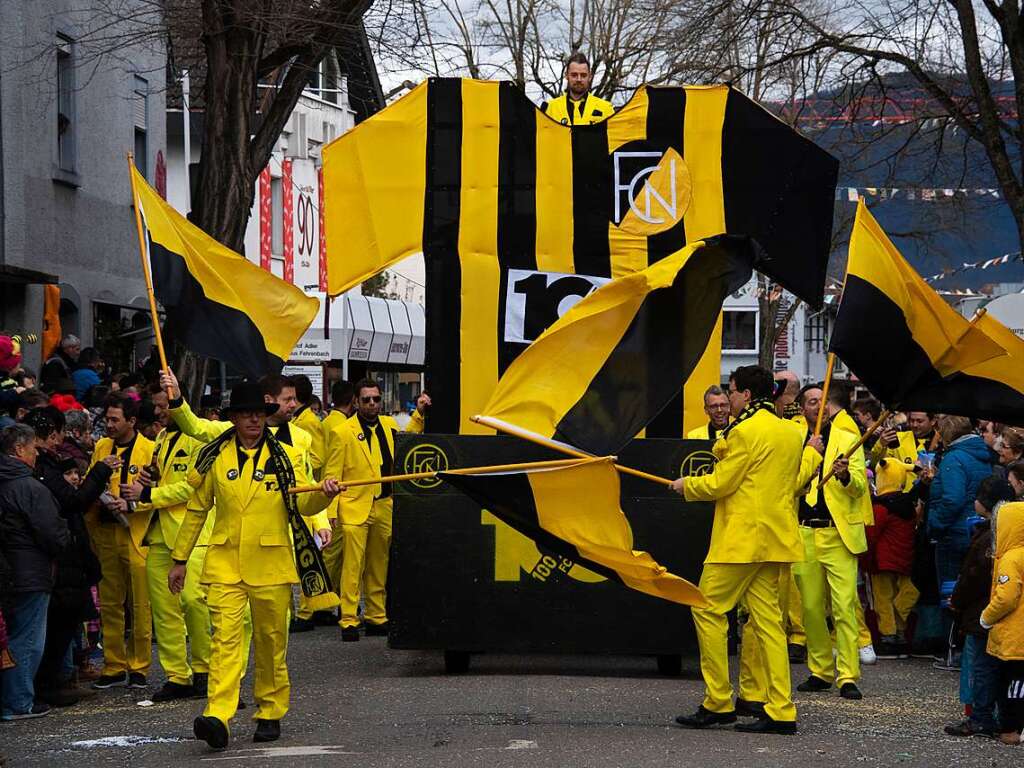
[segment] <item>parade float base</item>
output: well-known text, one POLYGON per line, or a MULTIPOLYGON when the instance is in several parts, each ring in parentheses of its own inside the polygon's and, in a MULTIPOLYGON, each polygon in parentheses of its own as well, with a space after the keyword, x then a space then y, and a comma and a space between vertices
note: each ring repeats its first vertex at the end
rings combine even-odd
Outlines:
MULTIPOLYGON (((390 648, 443 651, 447 672, 467 671, 473 653, 547 654, 611 654, 652 656, 663 674, 679 673, 683 655, 696 655, 696 641, 690 608, 638 592, 582 569, 502 523, 448 483, 432 480, 396 483, 389 581, 390 648)), ((663 485, 621 474, 621 508, 631 522, 635 549, 647 551, 671 572, 697 583, 708 547, 713 510, 710 503, 687 503, 663 485)), ((400 435, 396 445, 395 472, 404 473, 551 459, 564 457, 513 437, 428 435, 400 435)), ((619 455, 619 463, 667 478, 706 471, 712 462, 708 441, 652 439, 632 441, 619 455)), ((579 504, 588 504, 587 488, 579 488, 579 504)))

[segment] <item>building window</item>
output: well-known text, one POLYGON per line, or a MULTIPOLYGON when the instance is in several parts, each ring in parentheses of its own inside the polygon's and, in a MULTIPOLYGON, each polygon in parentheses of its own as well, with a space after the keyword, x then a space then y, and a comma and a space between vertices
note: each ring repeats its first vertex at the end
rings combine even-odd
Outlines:
POLYGON ((134 140, 134 158, 135 164, 142 176, 148 179, 148 83, 145 79, 134 75, 134 89, 132 102, 133 110, 134 140))
POLYGON ((805 342, 808 353, 815 354, 821 354, 825 352, 826 344, 827 322, 827 317, 825 311, 821 311, 812 314, 808 314, 805 321, 805 342))
POLYGON ((724 310, 723 315, 723 335, 722 348, 724 352, 745 353, 757 354, 758 350, 757 335, 757 320, 758 312, 754 310, 724 310))
POLYGON ((73 51, 73 40, 58 34, 56 42, 57 108, 57 165, 62 170, 73 173, 76 169, 76 146, 77 120, 75 100, 75 85, 73 51))

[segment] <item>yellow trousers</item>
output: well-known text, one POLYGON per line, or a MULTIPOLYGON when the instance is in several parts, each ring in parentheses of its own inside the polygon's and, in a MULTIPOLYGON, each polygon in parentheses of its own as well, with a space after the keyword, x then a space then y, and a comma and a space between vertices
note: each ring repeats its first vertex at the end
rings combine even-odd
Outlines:
POLYGON ((159 661, 169 681, 183 685, 191 684, 193 672, 204 673, 209 671, 211 647, 211 624, 205 588, 200 583, 207 547, 196 546, 188 560, 184 588, 180 594, 174 595, 168 590, 167 577, 172 564, 171 551, 164 542, 158 525, 151 529, 151 540, 146 566, 159 661), (188 657, 191 649, 191 665, 188 657))
POLYGON ((780 590, 780 598, 787 630, 789 644, 803 645, 807 644, 803 623, 803 608, 800 593, 795 581, 795 576, 790 568, 788 573, 784 577, 786 588, 784 592, 780 590))
POLYGON ((858 648, 859 623, 857 617, 857 558, 846 547, 835 527, 813 528, 800 526, 805 552, 805 562, 794 564, 793 568, 803 601, 804 625, 807 641, 807 664, 811 674, 830 683, 834 681, 840 686, 848 682, 856 683, 860 676, 858 648), (826 620, 826 598, 831 597, 832 616, 835 629, 837 655, 833 661, 832 642, 826 620))
POLYGON ((787 647, 779 600, 779 581, 788 565, 777 563, 758 563, 716 564, 704 564, 700 587, 709 604, 707 608, 692 610, 700 650, 701 670, 705 685, 704 707, 713 712, 728 712, 734 709, 728 664, 728 622, 726 614, 742 600, 750 613, 745 632, 752 632, 764 654, 764 667, 767 675, 765 711, 776 721, 796 721, 796 710, 791 697, 791 683, 787 647))
POLYGON ((879 633, 884 636, 896 636, 902 633, 909 615, 918 600, 919 592, 913 584, 910 576, 891 572, 880 572, 871 575, 871 584, 879 633))
POLYGON ((255 657, 254 696, 257 706, 253 719, 279 720, 288 712, 290 687, 286 662, 288 634, 288 620, 292 593, 290 585, 254 586, 239 584, 209 584, 208 600, 213 632, 213 639, 207 704, 203 715, 215 717, 227 725, 237 710, 240 685, 247 663, 247 649, 245 619, 247 609, 251 608, 255 657))
POLYGON ((121 525, 112 523, 94 523, 90 528, 93 547, 102 569, 102 578, 99 585, 100 613, 103 635, 104 675, 115 675, 127 672, 147 674, 151 663, 152 623, 146 569, 146 557, 133 544, 129 531, 121 525), (130 596, 131 632, 130 643, 125 636, 126 617, 125 606, 130 596))
MULTIPOLYGON (((740 650, 739 697, 749 702, 764 703, 767 699, 769 681, 765 657, 752 626, 748 623, 743 630, 740 650)), ((792 606, 794 603, 802 609, 798 590, 793 579, 792 570, 789 564, 781 564, 779 573, 778 590, 780 608, 787 605, 792 606)), ((801 644, 803 644, 802 615, 800 619, 801 644)), ((787 618, 783 609, 784 628, 787 618)), ((788 642, 794 642, 791 634, 788 642)))
POLYGON ((343 525, 343 549, 341 575, 341 616, 339 624, 343 627, 354 627, 359 625, 358 610, 360 595, 364 597, 364 620, 371 624, 383 624, 387 622, 386 607, 386 583, 392 527, 392 498, 375 501, 368 520, 362 525, 343 525))

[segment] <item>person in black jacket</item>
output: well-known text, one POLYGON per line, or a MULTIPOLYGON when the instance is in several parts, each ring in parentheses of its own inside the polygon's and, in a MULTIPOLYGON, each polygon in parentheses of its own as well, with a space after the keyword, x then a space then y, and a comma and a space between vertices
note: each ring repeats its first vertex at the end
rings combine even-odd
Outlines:
POLYGON ((66 679, 63 667, 67 651, 83 622, 98 617, 91 595, 91 588, 100 582, 100 565, 91 548, 84 520, 85 513, 107 486, 114 466, 121 462, 114 455, 92 467, 77 489, 64 478, 66 468, 57 452, 64 441, 64 418, 58 409, 48 407, 31 411, 24 419, 24 423, 34 428, 38 453, 34 474, 52 493, 71 534, 70 546, 57 560, 55 583, 48 608, 47 633, 44 653, 35 680, 36 698, 55 706, 70 706, 92 692, 79 689, 73 679, 66 679))
POLYGON ((0 674, 0 719, 13 720, 44 716, 49 710, 48 704, 35 702, 34 677, 42 657, 46 632, 47 609, 54 584, 55 560, 67 547, 70 541, 70 533, 53 496, 32 474, 37 455, 34 429, 17 423, 0 431, 0 548, 12 571, 11 614, 5 613, 9 635, 9 646, 17 666, 0 674))
POLYGON ((980 615, 989 602, 992 580, 994 543, 992 537, 991 518, 1000 504, 1015 500, 1015 493, 1009 482, 993 474, 981 481, 976 495, 975 510, 984 520, 976 526, 950 602, 951 607, 965 636, 963 661, 969 668, 966 680, 962 677, 961 686, 966 682, 968 690, 961 690, 961 700, 967 700, 971 705, 971 714, 966 720, 945 727, 945 733, 955 736, 996 735, 995 703, 998 697, 1000 660, 985 652, 989 632, 981 626, 980 615))

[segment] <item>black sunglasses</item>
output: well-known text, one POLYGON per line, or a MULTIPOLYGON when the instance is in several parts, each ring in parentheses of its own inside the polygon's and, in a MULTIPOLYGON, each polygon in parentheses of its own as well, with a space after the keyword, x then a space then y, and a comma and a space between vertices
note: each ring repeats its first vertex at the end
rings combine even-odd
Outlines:
POLYGON ((365 396, 360 398, 361 402, 368 404, 372 402, 375 403, 380 403, 382 399, 382 396, 379 395, 375 396, 365 396))

